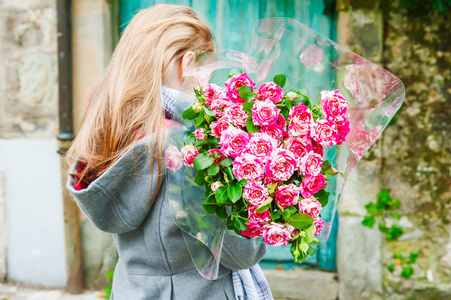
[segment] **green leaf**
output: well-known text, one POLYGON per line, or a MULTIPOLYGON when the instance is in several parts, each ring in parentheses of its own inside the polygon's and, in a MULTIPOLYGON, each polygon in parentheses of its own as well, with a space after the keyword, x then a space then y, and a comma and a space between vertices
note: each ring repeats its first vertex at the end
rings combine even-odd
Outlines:
POLYGON ((267 187, 270 195, 274 193, 276 188, 278 184, 276 183, 274 183, 267 186, 267 187))
POLYGON ((391 265, 387 265, 387 270, 391 272, 393 272, 395 269, 395 265, 393 264, 389 264, 391 265))
POLYGON ((396 259, 402 260, 402 254, 400 253, 395 253, 394 256, 396 259))
POLYGON ((318 201, 321 205, 323 207, 327 206, 329 197, 331 193, 325 190, 326 189, 321 189, 315 194, 314 195, 314 196, 318 201))
POLYGON ((207 214, 214 214, 218 206, 216 205, 214 205, 206 203, 203 203, 201 204, 204 209, 205 210, 207 214))
POLYGON ((290 215, 294 215, 298 210, 296 207, 292 206, 289 206, 285 207, 285 210, 289 210, 290 211, 290 215))
POLYGON ((217 203, 223 204, 224 203, 228 200, 227 189, 227 187, 225 186, 221 186, 216 190, 215 195, 217 203))
POLYGON ((305 229, 309 227, 313 224, 314 220, 313 217, 310 216, 306 214, 300 213, 296 213, 298 214, 293 215, 290 220, 289 223, 296 228, 301 230, 305 229))
POLYGON ((255 133, 259 132, 260 129, 261 128, 253 123, 252 115, 249 115, 246 121, 246 126, 248 133, 255 133))
POLYGON ((194 159, 193 164, 193 165, 196 169, 201 170, 205 169, 213 164, 214 160, 214 158, 207 152, 205 153, 200 154, 194 159))
POLYGON ((372 228, 374 225, 376 221, 374 216, 372 215, 368 215, 366 216, 365 216, 361 223, 362 223, 362 225, 367 227, 372 228))
POLYGON ((230 180, 234 180, 235 179, 232 168, 230 166, 228 167, 224 170, 228 176, 229 176, 230 180))
POLYGON ((246 225, 244 220, 241 218, 235 217, 233 221, 233 223, 237 229, 242 230, 246 230, 248 229, 247 225, 246 225))
POLYGON ((311 243, 313 241, 314 235, 316 231, 316 227, 313 225, 312 225, 304 231, 305 233, 305 237, 304 239, 306 243, 311 243))
POLYGON ((227 219, 228 215, 226 211, 226 207, 224 206, 218 206, 215 211, 217 216, 221 219, 227 219))
POLYGON ((187 109, 183 112, 182 117, 183 119, 187 119, 191 120, 195 118, 196 116, 197 118, 197 114, 191 107, 187 109))
POLYGON ((403 231, 403 228, 395 224, 393 224, 388 230, 386 234, 386 236, 389 241, 394 240, 398 238, 402 235, 403 231))
POLYGON ((418 258, 419 254, 415 252, 410 252, 409 259, 410 257, 410 262, 413 263, 415 263, 417 258, 418 258))
POLYGON ((266 204, 257 208, 255 211, 258 213, 262 213, 268 210, 269 208, 270 210, 271 204, 272 203, 267 203, 269 204, 266 204))
POLYGON ((114 273, 114 269, 109 271, 108 271, 106 275, 106 278, 110 280, 113 280, 114 273))
POLYGON ((247 102, 243 104, 243 108, 247 113, 252 114, 252 110, 255 103, 251 101, 249 102, 247 102))
POLYGON ((200 170, 197 173, 196 177, 194 178, 194 182, 199 186, 203 186, 205 183, 205 175, 204 171, 200 170))
POLYGON ((244 85, 245 86, 241 86, 238 90, 238 94, 239 93, 241 99, 245 101, 249 101, 256 98, 256 94, 253 93, 251 87, 244 85))
POLYGON ((282 213, 283 218, 287 221, 289 221, 291 214, 289 210, 284 210, 282 213))
POLYGON ((220 165, 224 167, 230 167, 228 166, 232 165, 233 159, 231 158, 226 158, 222 160, 221 159, 220 165))
POLYGON ((243 178, 244 179, 240 180, 240 184, 243 188, 244 187, 248 184, 247 180, 243 178))
POLYGON ((204 105, 203 109, 206 115, 214 117, 216 113, 217 112, 212 111, 206 107, 204 105))
POLYGON ((378 225, 379 230, 382 232, 387 232, 387 228, 385 223, 384 222, 380 222, 378 225))
POLYGON ((279 210, 275 211, 271 211, 270 214, 272 220, 276 220, 276 219, 280 218, 281 214, 281 211, 279 210))
POLYGON ((215 164, 212 164, 208 169, 208 175, 213 176, 218 174, 220 170, 220 169, 219 165, 215 164))
POLYGON ((409 266, 403 266, 402 269, 401 276, 407 279, 408 278, 410 278, 413 274, 414 270, 412 266, 408 265, 409 266))
POLYGON ((286 76, 282 74, 277 74, 279 75, 275 75, 273 80, 276 84, 282 88, 283 88, 284 84, 285 86, 286 80, 286 76))
POLYGON ((204 113, 203 112, 199 113, 199 114, 195 122, 195 126, 198 127, 201 125, 204 120, 204 113))
POLYGON ((313 244, 309 244, 309 249, 308 247, 307 254, 310 256, 314 256, 314 255, 316 252, 316 248, 313 244))
POLYGON ((234 182, 228 186, 228 196, 233 203, 236 203, 241 197, 242 192, 242 188, 239 182, 234 182))

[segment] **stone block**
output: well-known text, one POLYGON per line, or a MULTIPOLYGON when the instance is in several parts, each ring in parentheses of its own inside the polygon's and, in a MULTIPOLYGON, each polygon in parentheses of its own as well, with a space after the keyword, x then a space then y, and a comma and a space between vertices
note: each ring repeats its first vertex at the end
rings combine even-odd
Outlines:
POLYGON ((5 192, 4 177, 4 173, 0 171, 0 283, 6 280, 7 273, 6 256, 7 252, 6 219, 6 205, 5 192))
POLYGON ((381 247, 382 237, 380 231, 375 227, 370 229, 361 225, 362 217, 358 216, 340 216, 340 226, 338 227, 337 248, 337 270, 339 278, 339 300, 349 300, 382 299, 382 262, 381 247))
POLYGON ((19 97, 20 101, 29 107, 35 107, 42 106, 51 107, 57 110, 58 104, 58 76, 57 59, 56 54, 51 55, 40 53, 36 53, 22 56, 18 70, 19 88, 19 97))
POLYGON ((335 300, 338 296, 338 286, 339 286, 336 273, 332 273, 319 271, 308 271, 301 269, 297 270, 284 271, 274 270, 263 270, 267 279, 274 297, 277 299, 301 299, 306 300, 310 299, 319 300, 335 300))
POLYGON ((345 215, 355 215, 362 216, 366 215, 365 205, 369 202, 376 201, 376 194, 380 191, 379 180, 379 161, 370 161, 362 160, 356 167, 348 178, 338 205, 338 209, 340 216, 345 215))

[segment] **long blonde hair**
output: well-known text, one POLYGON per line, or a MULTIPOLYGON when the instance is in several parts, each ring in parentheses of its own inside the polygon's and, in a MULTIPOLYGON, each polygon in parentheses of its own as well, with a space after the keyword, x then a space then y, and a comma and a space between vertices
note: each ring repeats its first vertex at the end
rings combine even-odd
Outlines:
MULTIPOLYGON (((160 88, 170 80, 172 71, 176 65, 186 52, 195 50, 214 51, 215 47, 211 33, 207 25, 199 19, 191 8, 183 6, 160 4, 147 9, 143 9, 134 16, 124 31, 105 72, 89 90, 87 104, 80 129, 67 154, 67 162, 71 167, 77 159, 85 164, 83 171, 78 175, 79 179, 89 182, 100 176, 129 149, 137 142, 136 134, 155 133, 154 141, 150 150, 157 159, 159 174, 161 176, 164 136, 164 106, 162 102, 160 88)), ((151 163, 153 168, 155 160, 151 159, 151 163)), ((158 177, 158 187, 162 177, 158 177)))

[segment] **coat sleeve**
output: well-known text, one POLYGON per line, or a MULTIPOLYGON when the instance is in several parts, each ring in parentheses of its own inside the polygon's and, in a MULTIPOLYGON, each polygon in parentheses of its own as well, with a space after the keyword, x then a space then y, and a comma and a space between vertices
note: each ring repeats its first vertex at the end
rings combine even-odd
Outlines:
POLYGON ((254 240, 255 239, 249 240, 245 239, 233 233, 226 233, 224 236, 223 248, 222 251, 221 264, 225 267, 229 269, 234 270, 249 269, 260 261, 266 253, 266 245, 262 241, 254 240))
MULTIPOLYGON (((85 189, 78 191, 74 189, 76 183, 75 179, 69 176, 66 187, 71 192, 80 208, 91 222, 102 231, 113 233, 124 233, 137 229, 145 219, 149 212, 151 207, 150 200, 158 190, 158 180, 159 176, 157 160, 148 152, 149 137, 142 140, 128 151, 105 172, 100 177, 96 179, 85 189), (151 171, 151 159, 155 160, 151 171)), ((72 170, 76 170, 77 164, 72 167, 72 170)), ((160 181, 164 180, 160 177, 160 181)))

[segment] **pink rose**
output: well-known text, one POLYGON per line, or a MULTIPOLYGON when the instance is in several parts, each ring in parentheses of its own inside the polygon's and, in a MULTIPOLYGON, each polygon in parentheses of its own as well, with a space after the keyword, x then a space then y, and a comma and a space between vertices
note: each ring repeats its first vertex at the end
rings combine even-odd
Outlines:
POLYGON ((251 134, 251 137, 249 142, 247 146, 247 151, 252 154, 259 157, 263 157, 267 156, 271 153, 273 149, 277 148, 278 142, 277 140, 264 133, 253 133, 255 134, 251 134))
POLYGON ((207 138, 207 135, 203 132, 205 132, 205 130, 201 128, 197 128, 199 129, 194 130, 194 134, 196 139, 201 140, 203 140, 207 138))
POLYGON ((270 83, 266 83, 262 84, 258 90, 259 98, 259 100, 269 100, 274 103, 277 103, 281 101, 283 97, 283 93, 282 88, 273 82, 268 82, 270 83))
POLYGON ((283 180, 284 181, 289 179, 293 174, 297 166, 296 160, 293 153, 288 150, 278 148, 273 150, 270 155, 266 164, 266 176, 272 178, 279 180, 283 180))
POLYGON ((353 154, 357 161, 361 159, 366 152, 375 142, 378 137, 382 131, 383 127, 379 125, 369 131, 365 130, 365 124, 358 124, 352 128, 347 138, 347 143, 348 147, 353 154))
POLYGON ((301 192, 302 197, 307 198, 313 195, 319 191, 325 184, 325 178, 321 173, 315 176, 307 177, 302 181, 302 182, 300 186, 301 192))
POLYGON ((321 170, 322 166, 322 156, 313 152, 313 150, 311 150, 311 151, 302 157, 301 158, 299 164, 299 169, 304 176, 309 177, 317 175, 321 170))
POLYGON ((181 149, 184 162, 184 165, 193 167, 193 162, 199 153, 197 149, 192 145, 187 145, 181 148, 181 149))
POLYGON ((214 160, 213 164, 220 164, 221 160, 225 159, 226 157, 221 151, 219 148, 209 149, 208 151, 213 159, 214 157, 214 152, 218 153, 219 155, 219 157, 214 160))
POLYGON ((238 91, 240 87, 245 85, 250 87, 252 91, 255 84, 251 79, 250 79, 246 73, 242 73, 244 74, 237 74, 233 76, 226 82, 225 83, 227 94, 230 100, 236 103, 244 103, 245 101, 241 99, 241 98, 238 91))
POLYGON ((253 107, 252 112, 253 123, 256 125, 261 126, 270 126, 276 123, 277 120, 279 115, 279 110, 274 104, 274 103, 269 100, 264 100, 266 101, 256 101, 253 107))
POLYGON ((183 159, 182 154, 178 149, 178 148, 174 146, 170 146, 166 149, 165 156, 165 164, 168 169, 172 171, 175 171, 179 169, 182 165, 183 159))
POLYGON ((225 114, 225 109, 230 105, 234 103, 227 98, 220 98, 222 99, 217 99, 212 101, 211 106, 211 110, 215 112, 215 116, 218 117, 223 117, 225 114))
POLYGON ((286 124, 286 120, 282 114, 279 114, 278 119, 277 117, 276 125, 283 127, 285 130, 286 124))
POLYGON ((290 150, 294 153, 296 158, 298 158, 302 157, 312 150, 316 153, 323 157, 323 147, 311 138, 309 134, 301 137, 295 137, 288 139, 284 146, 286 149, 290 150))
POLYGON ((252 238, 254 237, 258 237, 262 236, 263 231, 263 227, 260 223, 260 222, 254 220, 250 220, 250 221, 246 223, 248 229, 243 231, 240 230, 242 235, 248 237, 252 238))
POLYGON ((285 228, 286 227, 290 234, 290 239, 294 238, 299 232, 299 230, 293 226, 289 224, 285 224, 285 228))
POLYGON ((283 127, 275 124, 271 126, 266 126, 261 128, 259 132, 261 133, 265 133, 271 137, 279 141, 283 136, 283 131, 284 133, 283 127))
POLYGON ((247 145, 249 141, 249 134, 243 130, 233 127, 231 127, 223 132, 220 139, 219 145, 222 145, 221 151, 226 155, 234 158, 238 156, 245 150, 247 145))
POLYGON ((312 197, 307 197, 309 198, 301 199, 299 202, 299 211, 302 213, 309 215, 314 218, 318 218, 320 211, 322 208, 321 204, 314 198, 312 197))
POLYGON ((222 118, 210 124, 210 128, 212 129, 212 135, 218 138, 220 138, 223 132, 229 128, 230 126, 230 124, 224 119, 222 118))
POLYGON ((368 61, 360 57, 354 57, 355 64, 347 65, 345 69, 349 72, 345 74, 344 85, 351 93, 355 100, 356 105, 359 109, 364 107, 368 108, 372 108, 376 107, 385 100, 391 89, 400 84, 400 80, 385 70, 375 64, 368 61))
POLYGON ((246 126, 246 121, 249 115, 243 108, 242 105, 238 104, 233 104, 228 106, 225 110, 225 119, 235 125, 238 125, 243 127, 246 126))
POLYGON ((258 222, 265 222, 271 219, 270 214, 270 209, 269 209, 264 212, 260 213, 256 212, 257 206, 249 205, 246 209, 249 213, 249 218, 258 222))
POLYGON ((299 58, 302 64, 308 69, 310 69, 316 65, 323 60, 323 58, 324 50, 315 45, 311 45, 303 50, 299 58))
POLYGON ((225 92, 223 88, 221 88, 215 84, 208 84, 203 90, 203 92, 205 95, 207 99, 207 100, 204 104, 204 105, 208 105, 210 106, 213 100, 217 100, 225 97, 225 92))
POLYGON ((349 122, 347 118, 344 118, 344 119, 338 122, 337 123, 337 128, 338 134, 337 145, 339 145, 343 143, 346 139, 346 136, 349 134, 350 130, 350 126, 349 122))
POLYGON ((297 204, 299 199, 300 190, 299 189, 296 185, 292 184, 288 184, 288 185, 277 186, 275 196, 275 201, 282 207, 292 206, 297 204))
POLYGON ((224 186, 223 185, 220 181, 215 181, 217 182, 213 182, 211 186, 212 191, 215 192, 220 186, 224 186))
POLYGON ((339 89, 332 91, 321 91, 321 107, 322 113, 324 118, 332 122, 339 120, 342 120, 345 116, 347 109, 347 100, 341 95, 339 89))
POLYGON ((257 207, 270 196, 267 188, 261 184, 257 182, 251 181, 244 187, 243 192, 243 198, 247 201, 252 205, 257 207))
POLYGON ((291 233, 283 226, 281 224, 275 223, 271 223, 273 224, 268 224, 264 226, 263 227, 263 237, 265 242, 270 245, 277 246, 282 246, 287 245, 291 237, 291 233))
POLYGON ((330 122, 326 120, 318 120, 312 127, 311 131, 311 135, 313 139, 322 145, 326 146, 330 146, 335 145, 337 144, 339 136, 338 135, 337 125, 334 123, 330 122))
POLYGON ((245 179, 249 181, 255 180, 259 180, 263 178, 265 173, 264 170, 264 165, 259 158, 249 153, 245 153, 235 159, 232 164, 233 166, 233 171, 235 176, 238 180, 245 179))
POLYGON ((316 218, 313 223, 314 227, 315 225, 316 231, 314 235, 315 236, 317 236, 321 231, 323 227, 323 224, 326 222, 319 218, 316 218))
POLYGON ((294 106, 290 109, 289 116, 289 124, 288 128, 293 136, 301 136, 305 135, 309 133, 313 122, 312 114, 308 107, 302 103, 300 105, 294 106))

